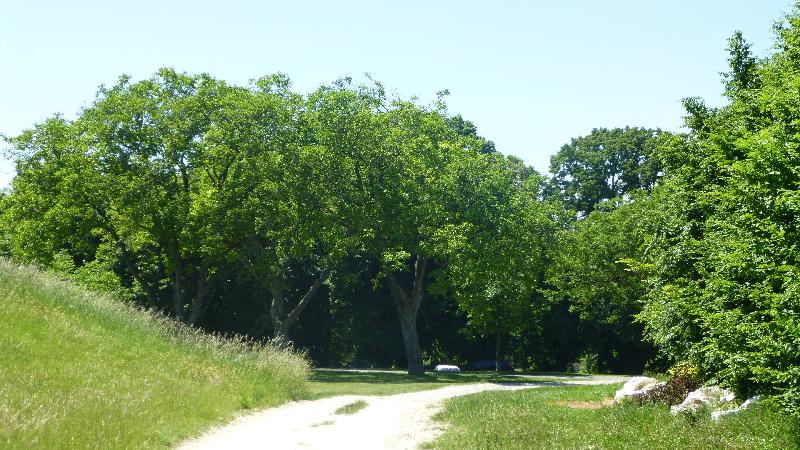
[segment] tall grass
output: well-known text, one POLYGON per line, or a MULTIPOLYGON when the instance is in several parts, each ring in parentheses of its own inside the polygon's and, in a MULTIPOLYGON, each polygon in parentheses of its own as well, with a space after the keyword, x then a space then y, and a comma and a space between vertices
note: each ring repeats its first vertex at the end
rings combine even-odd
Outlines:
POLYGON ((140 310, 109 297, 88 292, 40 271, 0 259, 0 448, 163 448, 229 419, 241 409, 272 406, 303 395, 309 371, 305 358, 286 350, 236 339, 225 339, 177 324, 166 317, 140 310))

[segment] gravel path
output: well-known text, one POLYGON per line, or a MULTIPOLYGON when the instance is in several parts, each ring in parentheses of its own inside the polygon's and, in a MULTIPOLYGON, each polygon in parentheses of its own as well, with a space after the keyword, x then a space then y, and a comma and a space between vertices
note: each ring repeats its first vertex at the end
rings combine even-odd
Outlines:
MULTIPOLYGON (((441 432, 441 426, 431 420, 445 399, 490 390, 509 390, 533 388, 551 384, 545 382, 507 385, 487 383, 454 385, 432 390, 386 396, 340 396, 310 401, 297 401, 242 417, 223 427, 212 430, 198 438, 184 443, 177 448, 182 450, 239 449, 268 449, 272 450, 297 449, 417 449, 421 444, 434 440, 441 432), (365 408, 351 415, 335 415, 334 410, 358 400, 368 402, 365 408)), ((617 377, 584 377, 580 380, 569 379, 562 382, 570 384, 600 384, 618 382, 623 378, 617 377)))

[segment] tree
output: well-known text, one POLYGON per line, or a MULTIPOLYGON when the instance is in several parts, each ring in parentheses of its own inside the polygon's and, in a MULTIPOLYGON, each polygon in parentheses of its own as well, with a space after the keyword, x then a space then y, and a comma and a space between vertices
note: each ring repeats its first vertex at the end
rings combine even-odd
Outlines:
POLYGON ((539 176, 531 176, 524 180, 519 177, 515 161, 499 156, 463 160, 451 174, 447 188, 451 194, 450 205, 461 205, 453 210, 456 220, 435 232, 436 247, 447 263, 439 278, 439 292, 454 294, 460 308, 467 316, 469 325, 478 331, 495 337, 495 361, 499 368, 502 336, 519 332, 540 305, 532 304, 533 295, 541 288, 542 275, 547 260, 548 248, 556 229, 553 206, 540 199, 543 178, 539 176))
POLYGON ((659 130, 626 127, 611 129, 599 128, 594 130, 587 136, 575 138, 561 148, 558 153, 551 158, 550 171, 553 176, 551 190, 567 207, 577 212, 581 217, 585 217, 602 202, 625 195, 629 192, 639 189, 651 189, 656 183, 661 173, 661 165, 656 151, 661 140, 668 136, 659 130))
POLYGON ((736 31, 732 37, 728 40, 729 47, 728 49, 729 57, 728 61, 730 70, 722 74, 725 87, 725 91, 729 98, 734 99, 738 95, 750 89, 757 88, 760 83, 757 60, 752 53, 752 45, 746 42, 741 31, 736 31))
POLYGON ((634 319, 641 310, 640 300, 647 293, 643 274, 634 269, 631 260, 643 257, 645 240, 649 230, 645 227, 649 214, 649 197, 643 192, 631 195, 635 200, 624 202, 618 199, 604 204, 601 208, 590 213, 584 220, 576 221, 558 234, 557 247, 552 262, 547 269, 547 280, 550 287, 548 295, 554 303, 567 300, 571 312, 577 313, 582 321, 583 333, 591 337, 586 342, 587 350, 599 356, 600 369, 628 373, 642 370, 644 364, 652 354, 652 350, 642 343, 643 326, 634 319))
POLYGON ((690 136, 672 151, 686 156, 672 159, 662 186, 653 191, 658 207, 653 209, 651 237, 646 244, 650 250, 640 265, 649 275, 647 301, 640 316, 646 325, 646 336, 674 360, 692 359, 708 377, 746 396, 756 393, 775 396, 793 415, 800 411, 800 335, 797 264, 799 238, 797 225, 800 154, 796 137, 798 110, 796 94, 800 64, 800 17, 796 11, 789 17, 788 26, 778 28, 777 52, 760 62, 749 55, 749 47, 738 33, 730 40, 731 71, 723 76, 731 103, 718 109, 705 108, 696 101, 688 102, 690 136))
POLYGON ((96 259, 102 253, 120 260, 150 306, 165 307, 164 285, 169 284, 173 315, 191 324, 198 319, 209 291, 213 287, 217 265, 227 249, 206 245, 212 238, 204 233, 211 232, 199 219, 195 202, 199 198, 205 148, 203 140, 211 115, 218 107, 217 100, 225 95, 228 87, 206 75, 190 76, 163 68, 151 79, 132 84, 126 76, 110 88, 101 88, 97 100, 72 123, 56 117, 10 141, 21 155, 17 165, 18 176, 14 180, 12 215, 17 223, 17 255, 41 260, 51 259, 58 251, 67 251, 77 267, 96 259), (29 241, 29 232, 38 229, 46 230, 44 239, 37 243, 29 241))
POLYGON ((214 201, 204 208, 210 222, 215 224, 238 245, 233 255, 250 274, 253 281, 271 296, 269 311, 274 337, 290 341, 292 327, 322 285, 357 241, 347 237, 346 215, 338 209, 342 202, 337 200, 336 177, 323 172, 336 169, 338 162, 328 148, 321 145, 307 121, 305 99, 290 91, 288 78, 280 75, 258 79, 252 89, 239 91, 237 98, 226 106, 223 117, 216 121, 209 135, 213 158, 226 163, 210 176, 209 194, 214 201), (290 292, 288 279, 292 268, 300 265, 314 277, 309 287, 300 294, 290 292))
POLYGON ((378 277, 386 283, 392 295, 398 315, 406 352, 409 374, 423 374, 421 349, 417 329, 417 315, 426 293, 426 283, 430 261, 437 256, 429 244, 434 231, 443 227, 451 218, 444 202, 446 193, 443 182, 451 172, 454 161, 477 156, 485 142, 473 136, 461 134, 448 122, 440 101, 435 108, 425 108, 411 102, 387 99, 381 86, 351 88, 348 79, 317 90, 310 98, 310 120, 321 145, 333 152, 337 167, 328 170, 342 196, 343 209, 352 222, 349 228, 363 237, 365 250, 381 262, 382 269, 378 277))

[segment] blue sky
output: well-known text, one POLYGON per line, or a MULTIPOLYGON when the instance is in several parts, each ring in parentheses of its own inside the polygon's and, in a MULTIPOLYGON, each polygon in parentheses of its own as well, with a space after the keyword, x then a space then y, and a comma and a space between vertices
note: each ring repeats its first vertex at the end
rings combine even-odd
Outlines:
MULTIPOLYGON (((288 74, 301 93, 348 74, 359 80, 367 72, 402 97, 416 96, 428 103, 440 89, 450 89, 449 110, 475 122, 481 134, 494 141, 501 152, 518 155, 539 170, 546 173, 550 156, 572 137, 584 135, 596 127, 639 126, 678 130, 682 120, 681 97, 702 96, 711 104, 721 104, 719 75, 726 67, 726 39, 736 30, 742 30, 758 54, 764 55, 772 46, 771 24, 791 9, 789 0, 619 1, 394 1, 276 2, 238 1, 25 1, 0 0, 0 134, 13 135, 59 111, 69 118, 92 100, 98 85, 112 83, 124 72, 137 79, 149 77, 162 65, 190 72, 205 72, 235 83, 279 71, 288 74)), ((12 164, 0 160, 0 186, 6 186, 13 175, 12 164)))

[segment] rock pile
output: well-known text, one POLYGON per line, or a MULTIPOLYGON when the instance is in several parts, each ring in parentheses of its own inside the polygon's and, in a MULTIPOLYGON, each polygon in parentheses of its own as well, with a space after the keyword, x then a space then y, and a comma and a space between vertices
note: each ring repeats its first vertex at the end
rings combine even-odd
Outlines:
MULTIPOLYGON (((718 386, 705 386, 690 392, 680 404, 673 405, 670 409, 672 414, 691 413, 705 409, 710 410, 712 419, 716 420, 722 417, 734 414, 746 409, 759 400, 759 395, 747 400, 740 407, 734 407, 736 396, 731 392, 718 386)), ((668 382, 659 382, 654 378, 640 376, 631 378, 621 389, 616 392, 614 399, 615 403, 629 402, 639 404, 649 402, 662 401, 664 397, 664 392, 667 387, 668 382)))
POLYGON ((690 392, 682 403, 671 407, 672 414, 676 415, 683 412, 695 412, 704 407, 711 409, 721 409, 735 401, 735 395, 729 391, 716 386, 709 386, 707 387, 702 387, 694 391, 690 392))
POLYGON ((616 403, 630 401, 634 401, 641 404, 646 400, 650 399, 653 393, 657 391, 659 387, 665 385, 665 382, 659 382, 654 378, 642 376, 632 378, 624 384, 622 388, 616 392, 614 399, 616 403))

